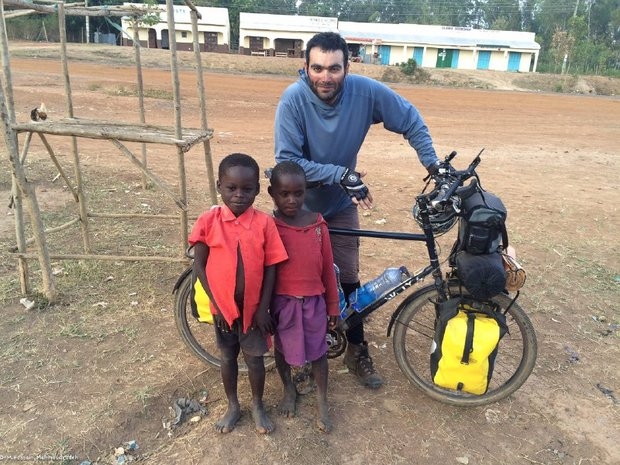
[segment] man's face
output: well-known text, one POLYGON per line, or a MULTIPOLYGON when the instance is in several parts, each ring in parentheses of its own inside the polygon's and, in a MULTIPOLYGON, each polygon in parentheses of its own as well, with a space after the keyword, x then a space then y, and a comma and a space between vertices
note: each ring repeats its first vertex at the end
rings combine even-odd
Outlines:
POLYGON ((342 89, 343 83, 348 70, 348 61, 345 61, 342 50, 330 51, 325 51, 320 49, 320 47, 315 47, 310 50, 308 63, 305 67, 313 92, 324 102, 331 105, 335 101, 342 89))

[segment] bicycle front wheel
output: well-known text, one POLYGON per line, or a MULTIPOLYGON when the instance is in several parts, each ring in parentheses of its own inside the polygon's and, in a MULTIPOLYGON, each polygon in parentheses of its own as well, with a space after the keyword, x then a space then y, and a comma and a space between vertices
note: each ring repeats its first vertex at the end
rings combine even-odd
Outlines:
MULTIPOLYGON (((537 354, 537 341, 533 326, 529 318, 518 304, 510 299, 508 295, 500 294, 492 300, 500 306, 501 313, 507 311, 506 316, 509 332, 500 341, 498 354, 495 361, 493 375, 486 393, 478 395, 442 388, 433 383, 430 366, 430 355, 434 332, 436 311, 434 302, 437 302, 438 294, 434 286, 430 285, 418 291, 405 302, 395 322, 393 344, 396 360, 401 370, 412 383, 432 398, 441 402, 458 406, 478 406, 496 402, 509 396, 522 386, 533 370, 537 354)), ((449 288, 450 297, 457 297, 461 291, 457 285, 449 288)))
MULTIPOLYGON (((221 358, 219 349, 217 346, 213 324, 198 321, 193 315, 190 302, 191 296, 191 283, 192 285, 191 273, 189 273, 177 288, 175 295, 175 305, 174 313, 176 326, 183 341, 193 354, 204 362, 217 367, 221 367, 221 358)), ((272 350, 264 356, 265 369, 269 370, 275 366, 275 358, 272 350)), ((247 367, 243 359, 243 354, 239 355, 239 372, 247 372, 247 367)))

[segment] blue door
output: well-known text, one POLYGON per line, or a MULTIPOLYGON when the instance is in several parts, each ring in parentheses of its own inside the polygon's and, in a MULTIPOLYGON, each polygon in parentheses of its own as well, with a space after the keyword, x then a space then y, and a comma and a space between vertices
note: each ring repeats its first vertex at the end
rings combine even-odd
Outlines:
POLYGON ((482 70, 486 69, 490 69, 489 68, 491 53, 490 51, 479 51, 478 53, 477 68, 478 69, 482 70))
POLYGON ((380 61, 382 65, 389 65, 390 59, 390 55, 391 47, 387 45, 380 45, 379 47, 380 61))
POLYGON ((424 51, 423 47, 415 47, 414 50, 413 57, 416 62, 418 66, 422 66, 423 56, 423 51, 424 51))
POLYGON ((454 50, 453 51, 451 65, 452 68, 458 68, 459 51, 460 50, 456 49, 454 50))
POLYGON ((521 58, 521 53, 517 52, 509 52, 508 67, 508 71, 519 71, 520 64, 521 58))

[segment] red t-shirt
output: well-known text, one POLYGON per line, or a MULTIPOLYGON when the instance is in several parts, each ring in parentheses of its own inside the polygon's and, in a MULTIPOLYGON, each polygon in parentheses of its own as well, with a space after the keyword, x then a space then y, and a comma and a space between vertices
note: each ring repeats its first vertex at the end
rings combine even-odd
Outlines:
POLYGON ((275 218, 275 222, 289 257, 287 261, 278 264, 277 271, 277 276, 274 293, 280 295, 303 296, 315 296, 324 294, 327 306, 328 315, 339 315, 339 300, 334 265, 332 249, 326 222, 319 213, 316 223, 302 227, 289 225, 275 218))
MULTIPOLYGON (((201 215, 193 226, 188 240, 191 245, 200 242, 205 243, 209 248, 206 270, 207 281, 215 302, 229 325, 241 315, 234 299, 234 293, 236 284, 237 256, 237 248, 240 248, 245 277, 245 284, 243 310, 244 319, 243 323, 244 333, 250 328, 259 303, 265 267, 287 260, 287 254, 272 217, 251 207, 237 218, 229 208, 224 205, 214 207, 201 215)), ((215 308, 211 307, 212 312, 217 312, 215 308)))

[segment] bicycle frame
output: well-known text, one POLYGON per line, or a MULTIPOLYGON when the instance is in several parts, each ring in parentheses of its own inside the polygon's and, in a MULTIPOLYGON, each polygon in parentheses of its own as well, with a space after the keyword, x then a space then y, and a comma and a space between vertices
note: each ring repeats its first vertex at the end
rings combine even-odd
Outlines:
MULTIPOLYGON (((340 322, 340 329, 345 330, 362 322, 363 318, 370 314, 415 284, 432 274, 435 279, 434 285, 438 291, 441 301, 447 300, 445 285, 440 266, 438 254, 435 242, 435 237, 431 225, 428 210, 428 196, 420 195, 415 199, 420 211, 423 233, 411 233, 388 231, 383 231, 343 228, 328 227, 330 234, 350 236, 425 242, 430 264, 409 277, 403 282, 389 291, 381 298, 367 306, 360 312, 354 312, 345 320, 340 322)), ((393 314, 386 334, 390 336, 392 325, 398 314, 400 307, 393 314)))
MULTIPOLYGON (((361 237, 384 238, 425 242, 430 264, 391 290, 385 295, 365 308, 360 312, 353 313, 347 317, 345 321, 340 320, 340 329, 345 330, 352 326, 360 323, 362 319, 413 285, 432 274, 435 280, 434 284, 439 296, 437 304, 448 300, 447 282, 443 277, 440 266, 438 254, 435 242, 435 237, 432 227, 430 217, 431 201, 428 194, 422 193, 416 197, 416 205, 419 211, 423 233, 386 232, 370 230, 362 230, 343 228, 328 228, 331 234, 347 235, 361 237)), ((445 202, 460 190, 464 192, 475 189, 477 185, 475 182, 466 187, 461 187, 464 181, 475 175, 477 181, 475 169, 481 161, 480 156, 483 148, 465 171, 452 171, 449 188, 448 185, 433 202, 437 204, 445 202)), ((399 306, 392 316, 387 335, 389 336, 393 323, 403 306, 399 306)), ((445 158, 444 166, 450 167, 449 163, 457 155, 454 151, 445 158)), ((430 175, 424 180, 428 180, 427 187, 430 182, 430 175)))

